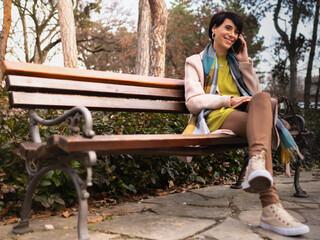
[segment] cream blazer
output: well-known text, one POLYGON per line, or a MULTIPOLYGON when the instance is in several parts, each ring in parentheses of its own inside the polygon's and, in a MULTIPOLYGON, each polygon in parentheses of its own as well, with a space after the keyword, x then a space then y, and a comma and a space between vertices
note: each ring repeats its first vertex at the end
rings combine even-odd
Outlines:
MULTIPOLYGON (((193 55, 187 58, 185 64, 185 92, 186 106, 190 113, 194 114, 198 114, 203 109, 218 109, 222 107, 230 107, 230 96, 224 95, 220 95, 218 87, 217 88, 216 94, 206 94, 203 87, 204 83, 204 72, 202 59, 203 53, 202 51, 201 53, 193 55)), ((250 92, 254 95, 257 93, 261 92, 261 87, 257 76, 254 70, 252 61, 248 62, 250 63, 239 62, 239 70, 241 71, 243 80, 250 92)), ((279 146, 280 141, 278 132, 276 128, 276 122, 278 114, 277 101, 278 100, 272 99, 272 104, 274 119, 274 123, 272 141, 272 148, 275 149, 279 146)))

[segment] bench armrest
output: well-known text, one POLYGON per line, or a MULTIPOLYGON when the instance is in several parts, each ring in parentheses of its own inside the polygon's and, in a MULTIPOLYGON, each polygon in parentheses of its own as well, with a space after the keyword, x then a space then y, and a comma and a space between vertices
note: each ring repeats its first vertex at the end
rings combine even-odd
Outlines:
POLYGON ((80 106, 71 109, 65 112, 64 114, 57 118, 48 120, 42 118, 38 115, 34 109, 29 109, 30 127, 30 133, 32 142, 41 142, 40 134, 38 125, 39 123, 46 126, 50 126, 57 125, 68 120, 71 124, 70 128, 73 134, 75 135, 79 134, 79 128, 78 126, 81 121, 85 122, 82 127, 83 136, 88 138, 92 138, 95 134, 92 129, 93 123, 92 117, 90 112, 87 108, 80 106))
POLYGON ((285 116, 283 117, 291 126, 295 126, 293 127, 297 129, 296 130, 303 132, 309 132, 309 131, 306 127, 306 123, 304 118, 300 115, 296 114, 294 115, 285 116))

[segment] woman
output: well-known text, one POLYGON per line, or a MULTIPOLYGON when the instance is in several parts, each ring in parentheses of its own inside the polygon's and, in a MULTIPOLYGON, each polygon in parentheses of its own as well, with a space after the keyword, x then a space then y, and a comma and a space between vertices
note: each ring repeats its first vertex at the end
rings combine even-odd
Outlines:
POLYGON ((242 185, 244 190, 253 193, 259 193, 262 206, 261 227, 286 236, 303 234, 309 232, 309 227, 294 219, 281 205, 273 180, 271 149, 279 147, 279 136, 274 124, 277 118, 276 105, 272 101, 269 94, 261 91, 259 81, 253 68, 253 63, 248 57, 246 42, 241 34, 243 25, 241 18, 235 13, 228 11, 222 11, 213 15, 209 28, 209 36, 212 42, 200 53, 187 58, 185 68, 185 89, 186 105, 189 111, 195 116, 184 133, 209 133, 219 129, 227 129, 240 136, 247 137, 249 149, 249 163, 247 168, 245 180, 242 185), (240 111, 234 107, 242 100, 249 101, 240 111), (234 49, 236 40, 241 43, 240 49, 234 49))

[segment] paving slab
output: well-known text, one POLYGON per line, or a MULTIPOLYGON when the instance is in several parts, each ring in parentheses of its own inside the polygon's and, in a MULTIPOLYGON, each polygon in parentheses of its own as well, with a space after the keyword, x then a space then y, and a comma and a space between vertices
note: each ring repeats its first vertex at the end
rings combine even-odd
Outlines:
POLYGON ((262 238, 257 234, 253 232, 252 231, 248 225, 244 224, 237 220, 232 218, 227 218, 226 220, 219 225, 216 226, 207 231, 203 232, 201 235, 214 239, 221 240, 231 239, 236 240, 261 240, 262 238))
MULTIPOLYGON (((282 204, 285 209, 299 209, 303 208, 303 205, 300 205, 304 203, 302 203, 292 202, 284 200, 283 199, 282 204)), ((306 203, 309 204, 313 204, 311 203, 306 203)))
MULTIPOLYGON (((316 181, 314 180, 320 179, 320 172, 318 172, 314 170, 310 171, 304 171, 300 172, 300 183, 303 182, 316 181)), ((293 175, 289 177, 284 174, 277 174, 275 178, 275 183, 277 184, 281 183, 292 184, 294 183, 294 175, 293 175)))
POLYGON ((205 198, 198 194, 194 194, 193 192, 186 192, 182 193, 177 193, 153 198, 145 199, 140 202, 144 203, 161 204, 174 204, 172 203, 179 204, 184 204, 184 203, 200 201, 206 200, 205 198))
POLYGON ((213 219, 218 220, 223 219, 231 215, 232 213, 231 209, 229 208, 206 207, 204 207, 185 205, 172 204, 170 205, 165 205, 167 206, 160 205, 156 207, 153 207, 152 210, 156 213, 160 215, 174 216, 185 217, 199 218, 208 219, 213 219))
POLYGON ((115 217, 114 219, 90 225, 91 230, 95 231, 111 233, 115 233, 125 235, 132 237, 137 237, 150 239, 169 240, 183 239, 191 236, 217 223, 213 220, 189 218, 185 218, 173 216, 165 216, 153 214, 145 214, 135 214, 123 216, 115 217))
POLYGON ((229 199, 226 197, 214 198, 196 193, 195 193, 191 191, 189 192, 168 195, 156 198, 147 199, 142 201, 142 203, 156 204, 167 205, 175 204, 179 205, 189 205, 203 207, 228 207, 230 203, 229 204, 229 199))
POLYGON ((282 201, 287 201, 295 203, 313 203, 317 202, 318 195, 320 198, 320 192, 318 193, 314 193, 310 194, 308 193, 309 196, 305 198, 298 198, 293 196, 293 192, 277 191, 277 193, 282 201))
POLYGON ((291 183, 281 183, 277 184, 276 182, 276 188, 277 192, 289 192, 293 194, 295 191, 294 185, 292 181, 291 183))
POLYGON ((138 213, 146 211, 151 208, 154 207, 155 204, 150 204, 142 202, 128 202, 130 203, 125 203, 109 207, 101 208, 97 210, 93 211, 104 217, 113 216, 125 215, 127 214, 138 213))
POLYGON ((319 192, 320 188, 320 181, 314 181, 312 182, 301 182, 300 184, 303 190, 307 192, 309 194, 319 192))
MULTIPOLYGON (((320 223, 320 209, 314 210, 316 209, 309 210, 303 209, 305 210, 300 210, 301 214, 304 214, 307 218, 309 223, 310 222, 312 224, 316 223, 320 223)), ((320 238, 320 233, 319 235, 319 240, 320 238)))
POLYGON ((262 210, 250 210, 248 211, 244 211, 240 212, 239 216, 238 217, 241 222, 250 226, 259 226, 262 210))
POLYGON ((261 209, 261 205, 260 201, 259 196, 258 194, 254 194, 250 193, 242 192, 243 193, 235 197, 234 198, 233 202, 236 207, 240 210, 252 210, 261 209))
POLYGON ((319 221, 317 224, 313 225, 309 224, 310 232, 306 234, 305 234, 302 236, 300 236, 300 239, 315 240, 319 240, 320 238, 320 232, 319 227, 320 229, 319 221))
MULTIPOLYGON (((45 231, 39 232, 36 234, 32 234, 32 233, 19 236, 17 236, 17 240, 42 240, 46 239, 63 240, 69 239, 67 240, 77 240, 78 238, 76 229, 75 231, 69 230, 57 229, 53 231, 45 231)), ((119 239, 120 235, 108 234, 97 232, 91 232, 90 234, 90 238, 94 240, 107 240, 111 239, 114 240, 119 239)))
POLYGON ((230 188, 230 185, 219 185, 217 186, 211 186, 203 188, 189 190, 191 191, 189 192, 193 192, 201 195, 202 196, 216 199, 219 198, 228 198, 236 196, 243 193, 243 190, 241 189, 234 189, 230 188))
POLYGON ((206 195, 202 195, 197 193, 197 192, 190 191, 188 192, 175 194, 167 195, 161 197, 153 198, 142 200, 142 203, 163 204, 187 204, 197 206, 218 207, 227 207, 229 206, 229 202, 228 197, 221 197, 219 198, 215 196, 214 198, 206 195))

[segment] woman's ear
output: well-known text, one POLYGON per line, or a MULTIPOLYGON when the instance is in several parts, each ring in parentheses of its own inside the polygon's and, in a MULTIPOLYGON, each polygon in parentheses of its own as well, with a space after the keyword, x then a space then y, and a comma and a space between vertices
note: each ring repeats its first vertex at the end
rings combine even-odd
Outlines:
POLYGON ((214 33, 216 28, 216 26, 215 24, 212 28, 212 33, 214 33))
POLYGON ((215 26, 213 26, 212 29, 212 40, 216 39, 215 38, 215 26))

